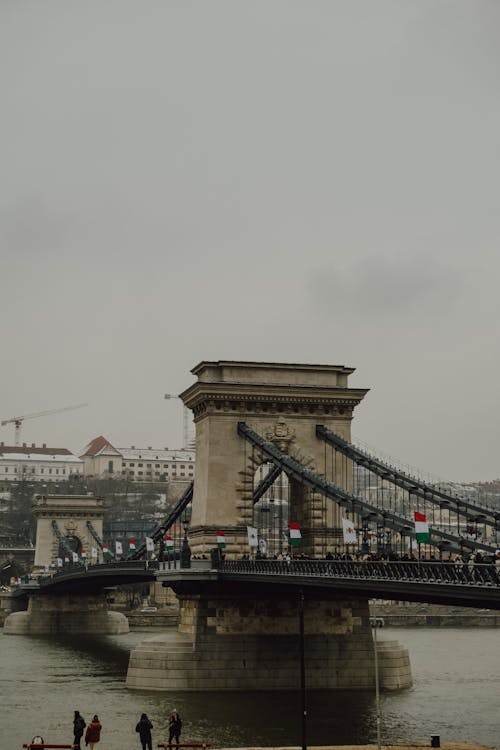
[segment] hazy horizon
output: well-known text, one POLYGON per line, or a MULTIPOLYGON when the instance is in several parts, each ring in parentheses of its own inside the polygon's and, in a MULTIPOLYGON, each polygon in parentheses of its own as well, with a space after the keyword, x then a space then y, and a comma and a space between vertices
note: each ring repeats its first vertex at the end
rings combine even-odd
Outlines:
MULTIPOLYGON (((460 482, 499 478, 500 399, 496 378, 500 363, 497 327, 499 314, 500 46, 500 4, 485 0, 378 0, 257 0, 253 1, 97 0, 5 0, 0 5, 1 164, 0 207, 2 355, 1 419, 88 402, 87 408, 24 421, 21 441, 79 450, 101 433, 116 446, 182 447, 181 402, 163 399, 165 393, 179 394, 194 381, 189 371, 202 359, 318 363, 356 367, 349 385, 372 389, 355 412, 352 434, 381 451, 437 476, 460 482)), ((14 425, 0 428, 0 440, 13 445, 14 425)))

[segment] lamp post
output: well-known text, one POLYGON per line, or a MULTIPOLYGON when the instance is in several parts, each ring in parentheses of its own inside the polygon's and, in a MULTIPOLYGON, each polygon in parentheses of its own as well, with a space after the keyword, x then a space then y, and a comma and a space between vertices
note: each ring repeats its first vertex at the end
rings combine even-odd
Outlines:
POLYGON ((381 722, 380 699, 379 676, 378 654, 377 633, 376 621, 372 629, 373 633, 374 651, 375 684, 376 715, 377 750, 381 750, 381 722))
POLYGON ((188 521, 184 520, 183 524, 184 532, 184 538, 183 538, 180 556, 180 568, 191 568, 191 551, 189 546, 188 533, 188 521))
POLYGON ((159 562, 163 562, 164 560, 165 543, 164 536, 165 530, 162 526, 160 529, 160 534, 161 534, 159 542, 159 562))
POLYGON ((301 746, 302 750, 307 750, 306 737, 307 712, 306 701, 305 667, 304 636, 304 595, 302 589, 299 590, 299 628, 300 650, 300 673, 301 695, 301 708, 302 712, 301 731, 301 746))

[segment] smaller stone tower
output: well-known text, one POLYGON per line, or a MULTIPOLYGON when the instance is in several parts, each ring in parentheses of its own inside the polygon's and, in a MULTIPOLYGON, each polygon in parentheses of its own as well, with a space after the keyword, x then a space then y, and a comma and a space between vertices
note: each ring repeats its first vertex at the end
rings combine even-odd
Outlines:
MULTIPOLYGON (((61 496, 57 495, 44 495, 37 498, 33 507, 33 511, 37 519, 35 567, 53 564, 59 555, 62 541, 72 550, 80 556, 82 549, 88 550, 90 559, 90 548, 99 546, 95 537, 102 541, 103 527, 103 516, 104 512, 103 501, 90 495, 61 496)), ((102 551, 98 549, 99 557, 102 551)))

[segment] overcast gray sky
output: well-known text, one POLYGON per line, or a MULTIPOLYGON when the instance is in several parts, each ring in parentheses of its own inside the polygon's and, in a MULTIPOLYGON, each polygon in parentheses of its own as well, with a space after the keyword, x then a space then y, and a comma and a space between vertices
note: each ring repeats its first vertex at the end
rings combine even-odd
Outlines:
MULTIPOLYGON (((353 434, 379 450, 440 476, 460 480, 500 477, 499 314, 500 2, 492 0, 114 0, 0 0, 0 124, 1 368, 0 417, 6 418, 87 401, 87 408, 24 422, 22 440, 78 449, 101 433, 118 446, 179 446, 182 441, 181 403, 162 399, 165 392, 179 393, 193 382, 189 369, 205 358, 345 364, 357 368, 350 385, 371 388, 353 423, 353 434)), ((0 439, 13 443, 11 424, 0 429, 0 439)))

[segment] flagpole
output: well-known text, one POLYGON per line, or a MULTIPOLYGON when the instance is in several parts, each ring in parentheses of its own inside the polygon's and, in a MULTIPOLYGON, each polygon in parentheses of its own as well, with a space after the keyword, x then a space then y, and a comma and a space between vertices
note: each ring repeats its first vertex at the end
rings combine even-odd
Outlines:
POLYGON ((378 750, 381 750, 381 723, 380 700, 379 680, 378 657, 377 628, 376 622, 373 628, 374 653, 375 675, 376 712, 376 720, 377 742, 377 746, 378 750))
POLYGON ((304 597, 302 589, 299 590, 299 623, 300 645, 300 671, 301 693, 302 723, 301 727, 302 741, 302 750, 307 750, 306 737, 306 723, 307 719, 306 696, 305 673, 304 633, 304 597))

